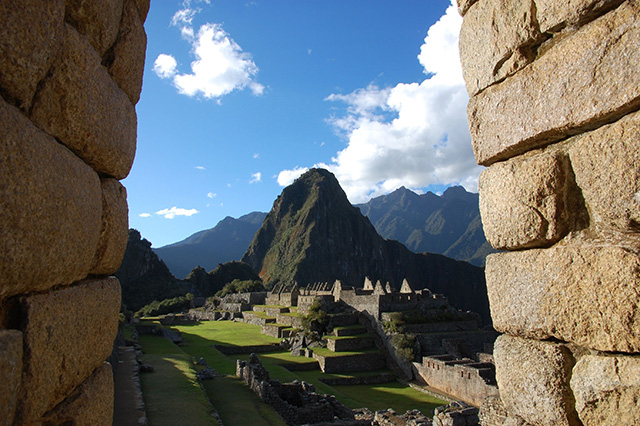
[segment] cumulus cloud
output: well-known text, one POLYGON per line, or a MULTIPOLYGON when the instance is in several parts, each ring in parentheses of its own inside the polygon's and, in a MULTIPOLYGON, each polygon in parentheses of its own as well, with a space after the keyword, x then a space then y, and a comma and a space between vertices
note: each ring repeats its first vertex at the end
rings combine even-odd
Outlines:
POLYGON ((170 55, 164 54, 160 54, 155 60, 153 69, 156 74, 161 78, 165 79, 172 78, 177 72, 177 63, 174 57, 170 55))
POLYGON ((196 32, 193 26, 193 19, 200 10, 191 7, 191 1, 184 1, 182 9, 175 13, 171 21, 172 25, 180 27, 181 35, 191 46, 191 53, 195 59, 190 65, 191 73, 179 73, 176 59, 170 54, 160 54, 154 63, 154 71, 161 79, 169 79, 180 93, 191 97, 196 96, 202 96, 207 99, 218 99, 236 90, 250 89, 254 95, 261 95, 264 91, 264 86, 255 80, 258 70, 250 55, 243 50, 218 23, 205 23, 196 32))
POLYGON ((140 216, 139 217, 143 218, 147 218, 153 216, 149 213, 142 213, 138 215, 140 216))
POLYGON ((168 209, 164 209, 156 212, 156 214, 164 217, 167 219, 172 219, 178 216, 186 216, 188 217, 193 215, 199 213, 199 211, 195 209, 190 209, 178 208, 174 206, 168 209))
POLYGON ((296 179, 309 170, 307 167, 296 167, 291 170, 284 170, 279 173, 277 177, 277 181, 280 186, 287 186, 291 184, 296 179))
POLYGON ((215 198, 217 195, 216 193, 210 192, 208 194, 207 192, 207 197, 213 199, 211 198, 215 198))
MULTIPOLYGON (((344 114, 328 119, 336 130, 347 138, 348 145, 333 157, 329 164, 321 163, 313 166, 326 168, 334 173, 352 202, 363 202, 374 196, 385 194, 403 185, 412 188, 422 188, 435 184, 461 184, 471 191, 477 191, 477 180, 482 168, 476 165, 472 151, 466 116, 467 95, 462 77, 457 44, 462 19, 453 3, 444 14, 428 31, 418 57, 426 75, 424 81, 384 88, 371 85, 348 94, 332 94, 325 99, 347 105, 344 114)), ((279 174, 287 177, 293 170, 285 170, 279 174)))
POLYGON ((199 170, 205 170, 207 169, 203 166, 195 166, 193 167, 199 170))
POLYGON ((254 183, 260 182, 262 178, 262 176, 261 172, 257 172, 251 175, 252 177, 249 183, 253 184, 254 183))

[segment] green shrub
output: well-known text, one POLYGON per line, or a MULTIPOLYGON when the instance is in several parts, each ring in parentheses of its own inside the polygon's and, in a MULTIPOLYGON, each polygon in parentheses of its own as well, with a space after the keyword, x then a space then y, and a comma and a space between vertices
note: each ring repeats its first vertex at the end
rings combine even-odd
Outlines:
POLYGON ((398 358, 406 362, 411 362, 415 360, 416 354, 416 339, 415 335, 409 334, 394 334, 391 339, 391 343, 395 350, 395 353, 398 358))
POLYGON ((386 333, 399 333, 403 331, 403 326, 405 322, 403 312, 393 312, 388 315, 389 320, 383 322, 383 328, 386 333))
POLYGON ((308 337, 321 336, 326 333, 329 323, 329 318, 325 311, 322 308, 322 299, 316 298, 309 309, 309 313, 302 318, 302 326, 305 333, 308 337))
POLYGON ((261 281, 257 280, 242 280, 236 279, 231 282, 225 285, 222 290, 218 291, 215 296, 218 297, 223 297, 229 294, 237 293, 254 292, 258 292, 265 291, 264 286, 261 281))
POLYGON ((180 312, 188 309, 194 296, 190 292, 187 295, 161 301, 154 301, 140 309, 135 314, 136 317, 142 317, 163 315, 176 312, 180 312))

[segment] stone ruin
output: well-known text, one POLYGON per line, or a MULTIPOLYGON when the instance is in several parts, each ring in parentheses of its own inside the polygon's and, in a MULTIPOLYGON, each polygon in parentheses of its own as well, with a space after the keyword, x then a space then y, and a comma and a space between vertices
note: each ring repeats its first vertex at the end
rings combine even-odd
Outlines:
POLYGON ((146 42, 143 24, 149 8, 149 0, 62 1, 8 0, 0 2, 0 191, 0 384, 0 424, 111 424, 113 409, 113 378, 111 365, 104 362, 111 352, 117 329, 121 299, 119 281, 111 275, 118 269, 126 247, 128 228, 128 211, 125 188, 118 182, 129 174, 136 148, 137 118, 135 108, 141 90, 146 42))
POLYGON ((352 410, 342 404, 333 395, 323 395, 316 393, 314 385, 303 382, 282 383, 276 380, 271 380, 269 373, 260 361, 257 355, 252 353, 247 361, 237 360, 236 375, 242 379, 264 402, 271 405, 285 421, 289 425, 316 424, 332 424, 336 418, 339 424, 363 425, 371 423, 356 421, 352 410))
POLYGON ((484 426, 523 424, 571 426, 640 424, 640 200, 640 47, 640 1, 634 0, 458 0, 459 11, 464 16, 460 37, 460 55, 469 96, 468 116, 476 162, 487 167, 479 181, 481 215, 486 237, 494 248, 507 251, 488 256, 485 271, 494 327, 504 334, 496 341, 494 353, 500 399, 491 398, 483 408, 484 426))

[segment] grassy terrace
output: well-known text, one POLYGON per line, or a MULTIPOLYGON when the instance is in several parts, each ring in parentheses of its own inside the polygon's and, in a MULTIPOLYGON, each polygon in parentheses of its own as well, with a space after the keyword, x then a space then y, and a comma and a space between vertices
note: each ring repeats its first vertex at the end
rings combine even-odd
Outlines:
MULTIPOLYGON (((238 322, 222 321, 211 321, 192 325, 181 325, 173 327, 182 333, 184 345, 179 347, 162 338, 153 336, 141 336, 145 361, 154 366, 156 372, 141 375, 142 385, 150 423, 154 425, 185 424, 184 413, 189 413, 189 425, 217 424, 209 414, 213 406, 220 416, 224 424, 279 425, 285 424, 271 407, 263 403, 235 375, 236 359, 248 359, 249 354, 225 356, 211 345, 249 346, 278 343, 279 339, 260 334, 260 326, 238 322), (196 359, 202 357, 219 373, 229 376, 203 382, 204 393, 195 380, 195 371, 203 367, 192 364, 192 357, 196 359), (179 366, 160 369, 160 364, 167 363, 179 366), (192 415, 202 420, 191 420, 192 415), (182 417, 175 420, 171 415, 182 417)), ((318 392, 332 394, 350 408, 368 407, 373 410, 392 408, 399 412, 415 408, 430 416, 434 408, 447 403, 396 382, 372 385, 344 386, 328 386, 319 378, 366 376, 381 372, 364 372, 348 374, 323 374, 319 369, 308 371, 289 371, 281 364, 298 364, 317 363, 315 359, 291 356, 287 351, 258 354, 272 378, 285 382, 297 380, 313 383, 318 392)), ((325 351, 330 355, 336 355, 331 351, 315 348, 316 353, 325 351)))
POLYGON ((313 348, 314 353, 326 357, 341 357, 346 356, 359 355, 365 353, 380 353, 379 349, 374 348, 361 350, 357 351, 352 351, 334 352, 328 349, 324 348, 313 348))
POLYGON ((351 339, 362 338, 371 337, 371 335, 367 333, 363 333, 363 334, 354 335, 340 336, 334 336, 330 335, 324 337, 327 339, 338 340, 351 339))

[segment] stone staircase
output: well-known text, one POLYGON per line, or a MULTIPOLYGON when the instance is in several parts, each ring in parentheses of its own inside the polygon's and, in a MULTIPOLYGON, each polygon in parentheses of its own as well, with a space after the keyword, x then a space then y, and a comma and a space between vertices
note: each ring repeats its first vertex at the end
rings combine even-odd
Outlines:
POLYGON ((333 324, 338 323, 347 325, 334 326, 332 335, 326 336, 327 348, 314 348, 312 356, 318 360, 321 370, 325 373, 348 373, 386 369, 386 362, 384 356, 375 346, 373 337, 367 331, 365 327, 357 323, 357 314, 338 314, 330 317, 333 324))
POLYGON ((301 328, 302 324, 302 316, 297 313, 297 307, 290 307, 270 305, 254 305, 252 311, 244 311, 242 314, 245 321, 249 323, 261 326, 261 333, 276 338, 285 338, 290 337, 296 328, 301 328))

